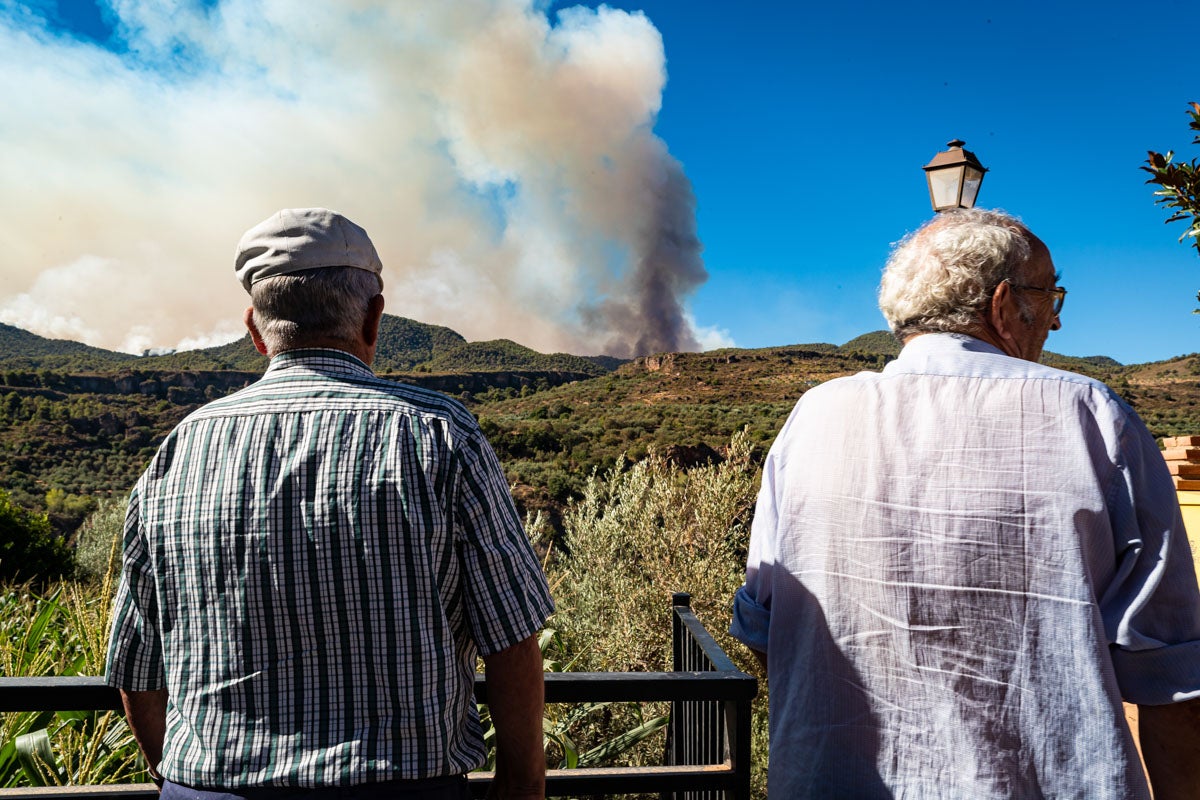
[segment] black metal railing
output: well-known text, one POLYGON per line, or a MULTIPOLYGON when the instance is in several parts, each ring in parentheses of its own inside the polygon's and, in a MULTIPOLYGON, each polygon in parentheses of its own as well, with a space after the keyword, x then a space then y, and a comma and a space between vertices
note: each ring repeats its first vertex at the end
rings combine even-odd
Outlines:
MULTIPOLYGON (((728 763, 733 767, 750 762, 750 716, 747 708, 743 714, 736 704, 723 704, 693 699, 677 699, 672 704, 665 760, 669 764, 709 764, 728 763)), ((677 592, 673 597, 672 670, 677 673, 707 673, 742 674, 699 621, 690 608, 690 594, 677 592)), ((723 800, 729 797, 749 797, 748 768, 745 772, 746 783, 730 792, 716 789, 679 791, 663 795, 662 800, 723 800)))
MULTIPOLYGON (((546 673, 545 678, 546 703, 615 702, 670 702, 672 711, 663 766, 590 768, 550 770, 547 775, 547 797, 629 794, 658 794, 665 800, 747 800, 750 796, 750 705, 757 692, 757 679, 738 670, 694 615, 688 594, 673 595, 673 671, 652 673, 546 673)), ((97 677, 43 677, 39 678, 0 678, 0 712, 104 710, 121 710, 119 694, 97 677)), ((41 800, 152 800, 158 796, 153 784, 0 789, 0 798, 37 798, 41 800)), ((468 775, 473 796, 484 797, 493 774, 481 772, 468 775)), ((486 703, 487 687, 484 675, 474 679, 477 702, 486 703)))

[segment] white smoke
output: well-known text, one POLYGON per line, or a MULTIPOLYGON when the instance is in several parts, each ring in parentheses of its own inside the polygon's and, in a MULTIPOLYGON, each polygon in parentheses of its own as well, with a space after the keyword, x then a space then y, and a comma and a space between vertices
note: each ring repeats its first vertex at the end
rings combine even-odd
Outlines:
POLYGON ((53 33, 33 12, 0 2, 0 190, 8 206, 0 219, 0 320, 40 333, 128 351, 209 344, 235 336, 246 297, 233 277, 232 250, 242 232, 279 208, 321 205, 339 210, 369 230, 384 261, 388 312, 455 328, 469 339, 510 338, 540 350, 627 355, 700 346, 683 302, 704 279, 690 183, 653 129, 666 78, 662 37, 644 15, 605 8, 563 10, 551 21, 533 0, 469 0, 392 3, 381 0, 222 0, 215 5, 144 0, 113 0, 110 9, 127 52, 115 53, 53 33))

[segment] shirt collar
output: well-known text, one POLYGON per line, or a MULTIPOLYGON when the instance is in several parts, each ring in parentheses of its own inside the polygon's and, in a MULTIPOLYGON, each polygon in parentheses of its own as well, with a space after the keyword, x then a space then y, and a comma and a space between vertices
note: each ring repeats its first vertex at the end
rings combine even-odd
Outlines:
POLYGON ((266 371, 265 376, 277 375, 290 370, 307 370, 329 375, 341 375, 349 377, 373 377, 374 373, 367 364, 352 354, 341 350, 329 348, 305 348, 282 352, 273 357, 266 371))
POLYGON ((1000 349, 984 341, 963 333, 946 332, 923 334, 915 337, 902 347, 900 359, 967 352, 988 353, 1003 356, 1007 355, 1000 349))

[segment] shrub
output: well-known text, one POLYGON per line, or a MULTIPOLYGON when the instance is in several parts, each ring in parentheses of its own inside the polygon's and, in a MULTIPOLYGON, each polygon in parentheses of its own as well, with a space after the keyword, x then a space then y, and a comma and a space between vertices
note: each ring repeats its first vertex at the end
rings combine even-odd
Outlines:
POLYGON ((30 579, 47 580, 70 574, 73 570, 72 553, 63 540, 53 534, 47 515, 36 514, 14 503, 7 492, 0 488, 0 580, 30 579))
POLYGON ((77 577, 85 581, 98 581, 116 572, 120 563, 125 514, 128 500, 104 499, 77 532, 75 559, 77 577))
MULTIPOLYGON (((552 553, 546 565, 558 608, 553 621, 576 671, 657 671, 670 669, 671 627, 668 609, 672 592, 685 590, 692 595, 692 608, 720 645, 744 671, 758 672, 747 650, 727 634, 732 596, 742 581, 750 521, 760 475, 747 431, 734 434, 724 462, 685 471, 654 454, 632 465, 623 457, 607 471, 595 471, 584 486, 582 498, 568 506, 564 519, 566 552, 552 553)), ((606 741, 667 710, 651 704, 649 708, 609 708, 587 733, 592 741, 606 741)), ((766 686, 755 700, 753 789, 756 797, 765 797, 766 731, 766 686)), ((662 736, 647 740, 625 757, 636 764, 660 763, 662 736)), ((546 538, 545 524, 535 520, 530 529, 535 537, 546 538)))
POLYGON ((626 671, 669 669, 670 629, 663 619, 673 591, 689 591, 697 615, 728 651, 737 644, 722 632, 728 627, 730 601, 741 581, 758 474, 746 432, 733 436, 727 458, 719 464, 684 471, 654 453, 632 466, 623 460, 604 473, 594 473, 583 488, 583 497, 568 508, 563 521, 570 555, 550 569, 562 573, 558 600, 569 616, 557 624, 572 649, 579 653, 580 669, 626 671))
POLYGON ((45 502, 48 519, 54 532, 66 538, 77 530, 85 520, 97 507, 97 500, 90 496, 66 493, 62 488, 53 488, 46 495, 45 502))

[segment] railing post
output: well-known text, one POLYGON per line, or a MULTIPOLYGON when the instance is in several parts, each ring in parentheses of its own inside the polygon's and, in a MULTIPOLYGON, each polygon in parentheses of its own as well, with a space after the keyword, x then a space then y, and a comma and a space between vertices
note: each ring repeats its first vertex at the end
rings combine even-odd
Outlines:
POLYGON ((751 725, 752 699, 740 699, 722 702, 729 739, 728 748, 730 764, 737 779, 737 785, 733 792, 729 793, 736 800, 749 800, 751 795, 750 777, 751 767, 751 725))
POLYGON ((674 609, 680 606, 690 608, 691 594, 686 592, 674 592, 672 596, 672 606, 671 610, 672 624, 672 640, 673 652, 672 671, 681 671, 685 669, 685 662, 684 649, 686 645, 686 638, 683 623, 679 616, 674 609))
MULTIPOLYGON (((670 716, 664 758, 664 763, 671 765, 683 763, 687 760, 682 757, 681 748, 686 745, 686 721, 683 702, 671 700, 670 716)), ((672 671, 678 672, 684 670, 686 657, 685 652, 687 634, 682 621, 676 609, 681 606, 690 608, 691 595, 686 592, 674 592, 671 601, 672 637, 672 671)), ((676 793, 671 791, 660 794, 660 800, 676 800, 676 793)))

